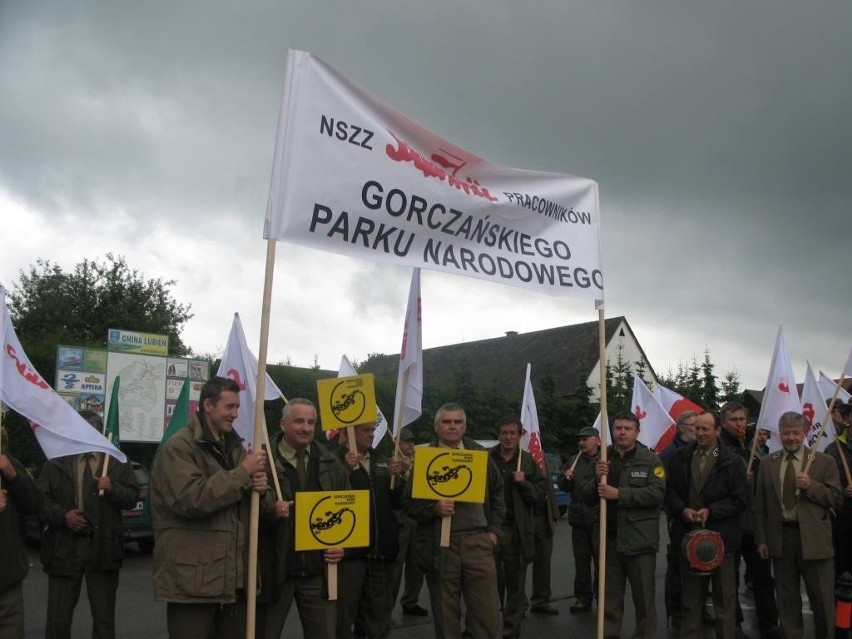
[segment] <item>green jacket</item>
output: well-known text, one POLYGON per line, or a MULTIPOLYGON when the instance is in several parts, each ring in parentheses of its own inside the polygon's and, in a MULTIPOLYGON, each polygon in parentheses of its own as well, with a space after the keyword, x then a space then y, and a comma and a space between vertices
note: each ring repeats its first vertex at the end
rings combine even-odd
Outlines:
POLYGON ((39 475, 38 484, 45 495, 40 517, 45 526, 41 543, 41 560, 47 575, 69 576, 90 568, 104 571, 117 570, 121 567, 124 555, 125 528, 122 522, 122 510, 134 507, 138 501, 139 489, 130 463, 121 463, 111 458, 107 474, 112 481, 113 489, 100 498, 95 487, 83 496, 84 513, 92 525, 76 534, 65 525, 65 512, 77 508, 76 498, 77 455, 55 458, 47 462, 39 475), (87 537, 92 541, 87 545, 79 544, 79 537, 87 537))
POLYGON ((600 459, 600 452, 591 458, 579 451, 563 465, 558 482, 559 487, 565 492, 571 494, 571 500, 567 513, 569 524, 576 527, 587 528, 592 528, 598 520, 599 514, 599 498, 596 491, 595 465, 600 459), (574 468, 575 474, 571 480, 564 476, 564 472, 571 467, 578 455, 579 457, 574 468))
MULTIPOLYGON (((434 501, 411 498, 411 492, 414 481, 409 481, 403 496, 404 507, 408 515, 418 523, 414 536, 415 554, 419 566, 426 572, 432 574, 440 572, 443 556, 443 550, 440 546, 441 519, 434 511, 434 501)), ((487 524, 487 531, 493 532, 499 539, 502 535, 503 522, 505 515, 505 508, 502 479, 499 471, 489 458, 484 507, 487 524)), ((465 436, 462 441, 466 450, 486 450, 472 439, 465 436)), ((429 446, 438 447, 438 439, 433 439, 429 446)))
MULTIPOLYGON (((154 597, 158 601, 185 603, 234 603, 237 589, 245 587, 251 486, 250 476, 241 465, 246 454, 239 436, 232 432, 224 435, 224 452, 217 444, 197 412, 186 426, 173 435, 162 447, 153 468, 149 492, 155 539, 153 562, 154 597)), ((274 500, 274 492, 269 489, 261 499, 262 510, 271 511, 274 500)))
MULTIPOLYGON (((657 455, 641 443, 637 442, 635 453, 623 466, 617 487, 620 493, 616 503, 617 521, 617 531, 616 548, 617 552, 628 555, 659 552, 659 542, 660 513, 664 502, 666 486, 666 478, 664 466, 657 455)), ((614 444, 608 448, 608 459, 617 453, 614 444)), ((590 489, 596 492, 597 486, 583 488, 587 494, 590 489)))
MULTIPOLYGON (((514 521, 511 525, 504 522, 504 526, 513 525, 521 544, 520 551, 521 558, 528 563, 533 562, 535 543, 535 506, 543 505, 546 497, 546 480, 535 460, 526 451, 521 451, 521 469, 524 473, 526 481, 519 484, 513 483, 513 489, 506 495, 504 485, 504 501, 512 500, 514 516, 514 521)), ((489 455, 493 458, 495 465, 500 463, 500 448, 499 444, 489 450, 489 455)), ((513 465, 517 465, 517 455, 513 459, 513 465)))

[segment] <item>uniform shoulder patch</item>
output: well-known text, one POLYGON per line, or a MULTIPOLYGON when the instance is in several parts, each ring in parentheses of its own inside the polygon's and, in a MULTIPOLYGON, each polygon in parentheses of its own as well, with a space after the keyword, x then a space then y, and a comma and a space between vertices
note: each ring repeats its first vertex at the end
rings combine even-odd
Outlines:
POLYGON ((653 469, 653 473, 656 477, 661 479, 665 478, 665 471, 664 467, 662 465, 658 466, 657 466, 653 469))

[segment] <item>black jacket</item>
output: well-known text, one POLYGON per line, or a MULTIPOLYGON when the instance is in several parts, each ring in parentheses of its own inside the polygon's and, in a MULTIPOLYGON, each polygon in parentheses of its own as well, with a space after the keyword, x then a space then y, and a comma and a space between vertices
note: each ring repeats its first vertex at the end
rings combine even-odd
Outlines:
MULTIPOLYGON (((400 509, 404 482, 398 476, 393 491, 390 487, 390 474, 389 461, 379 455, 375 449, 370 449, 370 474, 361 466, 349 473, 349 480, 352 490, 370 490, 370 545, 366 549, 347 549, 344 559, 353 557, 366 556, 372 559, 380 559, 392 562, 397 557, 399 546, 399 524, 393 509, 400 509)), ((346 447, 341 446, 334 452, 345 467, 346 447)))
MULTIPOLYGON (((718 455, 701 491, 701 497, 710 514, 705 527, 721 534, 727 554, 739 552, 743 530, 743 518, 746 507, 748 490, 746 480, 745 465, 742 459, 728 448, 720 438, 718 442, 718 455)), ((672 519, 670 536, 672 544, 680 545, 685 534, 693 529, 693 525, 684 520, 681 513, 688 506, 690 489, 693 481, 691 467, 693 457, 697 449, 696 442, 678 451, 670 460, 666 493, 666 506, 672 519)))
POLYGON ((88 568, 105 571, 118 570, 123 562, 125 529, 122 520, 122 510, 135 506, 139 496, 139 489, 130 463, 121 463, 112 458, 107 473, 112 481, 113 489, 100 498, 95 487, 87 494, 83 495, 86 515, 91 523, 90 527, 78 533, 74 532, 65 525, 65 512, 77 508, 75 484, 77 455, 55 458, 47 462, 40 473, 38 483, 44 493, 44 499, 41 518, 46 527, 42 536, 41 557, 45 572, 50 575, 69 576, 88 568), (76 538, 81 535, 91 538, 89 556, 80 553, 76 538))
POLYGON ((28 556, 23 541, 23 515, 38 515, 42 501, 42 495, 28 471, 16 460, 10 456, 8 458, 18 474, 13 481, 4 476, 2 480, 2 489, 8 491, 7 508, 0 513, 0 594, 5 593, 23 581, 28 572, 28 556))

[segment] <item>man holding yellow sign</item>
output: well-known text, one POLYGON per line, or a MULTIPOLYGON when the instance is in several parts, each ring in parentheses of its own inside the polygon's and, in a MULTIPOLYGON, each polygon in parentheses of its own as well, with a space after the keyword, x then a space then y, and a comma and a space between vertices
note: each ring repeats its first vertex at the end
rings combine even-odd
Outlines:
MULTIPOLYGON (((317 417, 316 409, 309 399, 291 399, 282 411, 281 432, 272 437, 270 455, 279 480, 284 501, 276 502, 276 515, 285 515, 266 530, 260 551, 261 561, 272 563, 273 578, 263 585, 267 604, 263 615, 257 616, 264 619, 264 638, 279 639, 291 604, 296 600, 304 635, 313 639, 333 638, 335 633, 336 603, 327 601, 325 565, 339 563, 344 553, 340 546, 323 550, 297 550, 295 520, 302 502, 297 497, 298 492, 345 491, 350 488, 346 471, 337 459, 323 446, 314 440, 317 417)), ((326 510, 336 514, 342 508, 329 503, 329 507, 319 513, 318 517, 325 517, 326 510)), ((325 543, 314 547, 325 547, 325 543)), ((327 516, 323 521, 329 524, 327 516)))
POLYGON ((502 531, 505 509, 502 480, 498 470, 488 459, 487 452, 472 439, 465 437, 466 415, 462 405, 452 403, 443 405, 437 412, 434 427, 436 435, 429 448, 417 449, 406 503, 408 514, 419 524, 416 532, 417 558, 426 574, 434 620, 435 636, 439 639, 456 639, 462 636, 461 601, 463 596, 466 608, 465 630, 475 638, 491 638, 499 636, 501 628, 494 553, 502 531), (443 521, 452 522, 449 538, 445 544, 440 542, 443 521))

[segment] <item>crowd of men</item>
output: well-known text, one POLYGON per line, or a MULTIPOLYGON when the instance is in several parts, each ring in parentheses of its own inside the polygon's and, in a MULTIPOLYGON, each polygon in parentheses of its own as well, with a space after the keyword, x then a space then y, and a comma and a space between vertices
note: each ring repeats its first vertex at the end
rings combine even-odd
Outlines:
MULTIPOLYGON (((507 416, 496 423, 498 444, 489 450, 483 504, 412 497, 413 436, 404 428, 397 456, 385 458, 373 446, 375 425, 361 424, 328 445, 315 441, 317 411, 309 399, 290 399, 268 450, 247 451, 232 427, 239 410, 239 385, 219 376, 205 383, 190 423, 165 442, 153 466, 149 490, 154 532, 153 583, 155 600, 165 602, 169 636, 180 639, 245 637, 250 502, 254 493, 260 501, 256 637, 279 639, 293 602, 306 638, 388 637, 392 611, 400 595, 403 614, 428 616, 417 600, 424 580, 427 586, 435 638, 521 637, 526 613, 559 614, 549 603, 549 570, 555 512, 551 482, 521 445, 524 431, 518 416, 507 416), (369 545, 357 549, 296 550, 295 505, 299 491, 370 491, 369 545), (337 600, 329 598, 328 567, 337 566, 337 600), (442 521, 452 518, 449 540, 441 543, 442 521), (525 592, 529 565, 534 572, 531 597, 525 592)), ((851 570, 852 553, 841 543, 852 529, 852 488, 847 481, 852 454, 847 437, 849 407, 839 403, 832 417, 838 436, 825 455, 805 448, 807 422, 800 413, 784 413, 778 424, 782 449, 770 455, 760 432, 748 436, 745 408, 729 401, 719 412, 681 413, 673 443, 658 454, 638 442, 641 421, 632 413, 618 414, 611 422, 612 442, 603 461, 598 430, 585 426, 578 433, 579 452, 562 467, 558 485, 572 496, 568 512, 575 563, 573 614, 589 613, 602 604, 605 637, 620 637, 628 583, 636 613, 632 637, 657 637, 655 560, 660 548, 660 512, 666 512, 669 536, 664 597, 668 622, 678 637, 702 637, 707 619, 706 599, 711 592, 715 636, 726 639, 744 636, 739 599, 741 564, 754 595, 760 637, 803 637, 801 581, 812 605, 816 638, 834 636, 834 576, 851 570), (720 542, 718 562, 704 571, 682 551, 686 541, 708 531, 720 542), (599 539, 606 540, 606 560, 602 575, 597 564, 599 539), (604 601, 596 603, 599 578, 604 580, 604 601)), ((45 637, 67 637, 84 577, 92 609, 94 638, 115 637, 115 596, 123 553, 120 515, 139 498, 130 464, 111 463, 105 473, 102 455, 79 455, 48 461, 36 483, 11 456, 0 456, 0 561, 0 637, 23 637, 23 581, 27 568, 18 528, 20 514, 38 514, 46 526, 40 555, 49 578, 45 637)), ((466 433, 467 419, 463 406, 450 402, 436 412, 431 447, 482 450, 466 433)), ((101 427, 97 414, 85 415, 95 428, 101 427)))

